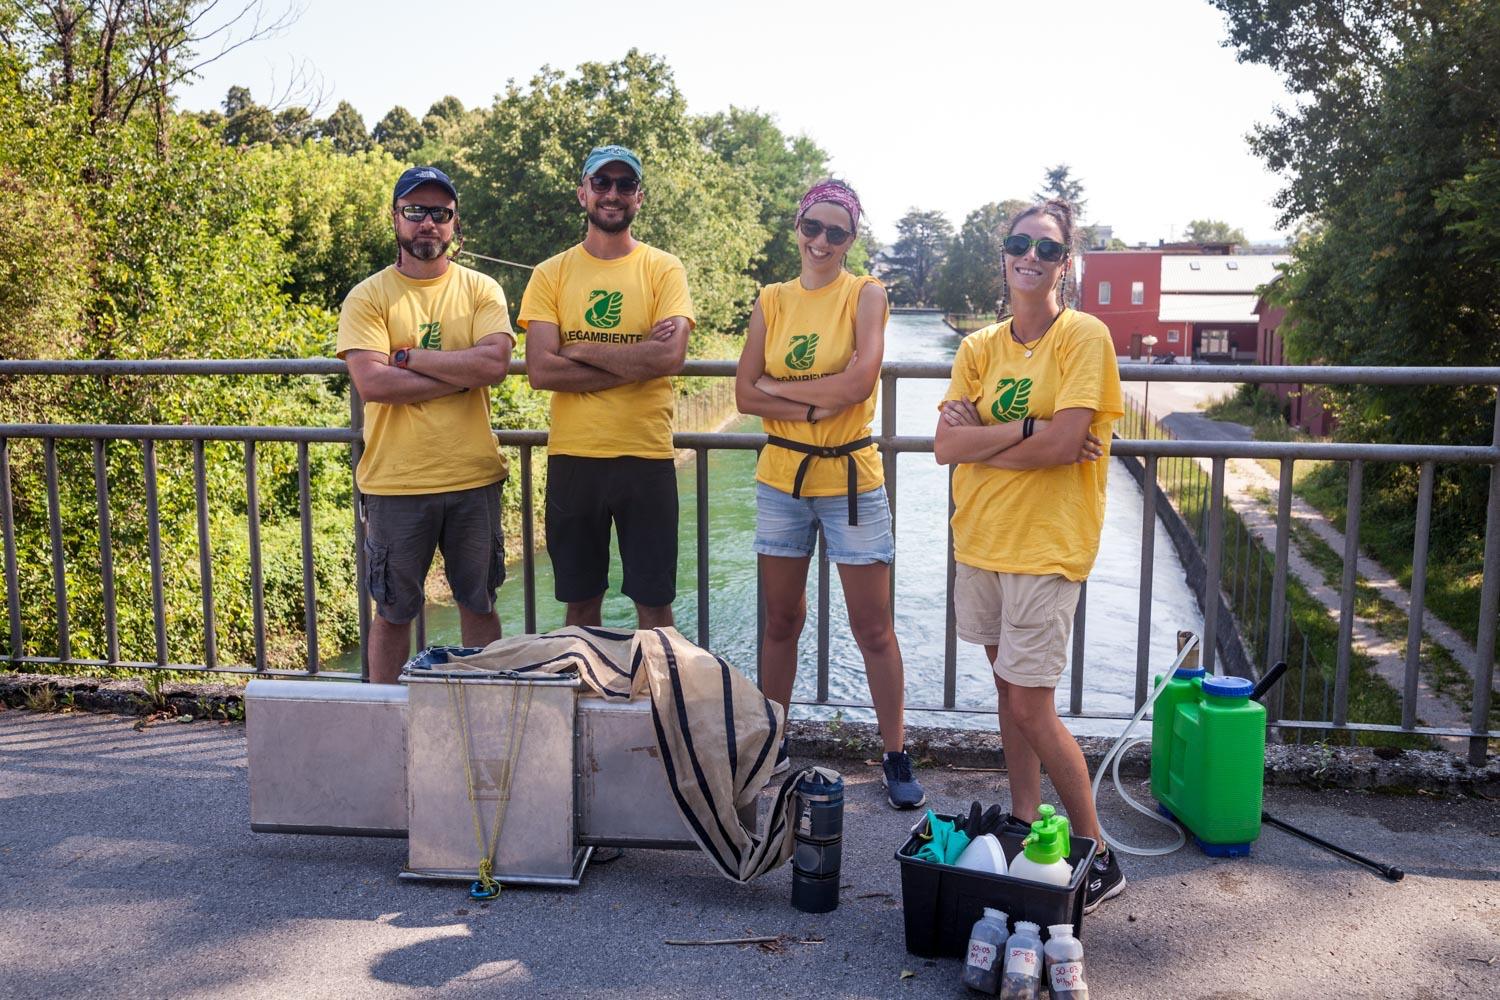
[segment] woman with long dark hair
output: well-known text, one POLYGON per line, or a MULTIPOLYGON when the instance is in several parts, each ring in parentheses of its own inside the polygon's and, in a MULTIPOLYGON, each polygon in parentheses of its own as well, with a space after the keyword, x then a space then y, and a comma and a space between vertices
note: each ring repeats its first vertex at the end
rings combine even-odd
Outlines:
POLYGON ((957 567, 954 601, 959 638, 983 646, 993 669, 1015 820, 1029 825, 1041 803, 1041 768, 1045 766, 1075 831, 1100 843, 1087 885, 1086 913, 1124 888, 1124 876, 1101 838, 1084 756, 1055 711, 1055 690, 1067 667, 1070 630, 1079 593, 1097 554, 1104 515, 1110 423, 1124 412, 1113 342, 1104 323, 1065 304, 1075 231, 1070 205, 1055 199, 1030 206, 1015 216, 1003 245, 1003 264, 1012 315, 965 338, 957 353, 936 433, 935 452, 939 464, 954 465, 952 526, 957 567))

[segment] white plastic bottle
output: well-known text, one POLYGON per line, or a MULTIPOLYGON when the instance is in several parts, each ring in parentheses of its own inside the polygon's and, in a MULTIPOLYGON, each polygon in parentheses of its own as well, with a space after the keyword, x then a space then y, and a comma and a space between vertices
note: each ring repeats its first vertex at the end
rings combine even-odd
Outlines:
POLYGON ((1042 990, 1044 966, 1043 944, 1039 935, 1039 925, 1029 921, 1017 921, 1015 933, 1008 939, 1005 948, 1005 959, 1001 982, 1000 1000, 1039 1000, 1042 990))
POLYGON ((1074 937, 1072 924, 1049 925, 1049 939, 1044 948, 1044 959, 1052 1000, 1088 1000, 1089 995, 1085 975, 1082 944, 1074 937))
POLYGON ((974 924, 970 937, 961 979, 964 985, 979 992, 992 996, 997 993, 1003 961, 1004 946, 1007 939, 1007 916, 1003 911, 986 907, 981 918, 974 924))
POLYGON ((1031 833, 1023 840, 1023 853, 1010 863, 1008 872, 1012 877, 1065 887, 1071 882, 1072 870, 1066 859, 1070 850, 1071 837, 1067 818, 1056 816, 1053 806, 1044 804, 1039 807, 1040 818, 1031 825, 1031 833))

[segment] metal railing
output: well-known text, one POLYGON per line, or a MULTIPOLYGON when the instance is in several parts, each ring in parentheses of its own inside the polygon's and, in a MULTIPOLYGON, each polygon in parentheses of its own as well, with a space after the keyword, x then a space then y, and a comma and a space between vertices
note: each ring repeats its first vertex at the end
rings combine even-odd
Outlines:
MULTIPOLYGON (((110 666, 303 676, 319 672, 317 600, 312 557, 308 448, 316 443, 347 446, 353 471, 362 449, 362 406, 351 385, 349 427, 0 424, 0 510, 10 649, 0 664, 110 666), (263 442, 291 442, 297 447, 307 668, 300 672, 267 669, 256 454, 263 442), (216 651, 204 444, 213 441, 243 442, 255 655, 252 663, 221 665, 216 651), (157 502, 156 442, 193 442, 204 631, 202 663, 168 663, 157 502), (111 441, 138 442, 142 448, 155 646, 154 660, 122 660, 116 624, 109 487, 104 450, 111 441), (72 655, 58 485, 57 442, 76 439, 92 441, 107 657, 83 660, 72 655), (40 439, 45 466, 57 656, 25 655, 11 477, 11 441, 40 439)), ((1273 725, 1300 729, 1466 738, 1475 764, 1485 760, 1488 740, 1500 737, 1488 724, 1500 599, 1500 403, 1497 399, 1493 438, 1489 446, 1353 443, 1117 439, 1112 454, 1140 459, 1144 467, 1135 701, 1139 706, 1148 692, 1152 578, 1162 460, 1209 459, 1206 496, 1201 497, 1205 574, 1199 599, 1206 611, 1215 606, 1224 569, 1225 527, 1224 476, 1228 459, 1279 459, 1281 472, 1274 557, 1261 670, 1286 656, 1288 547, 1294 461, 1319 460, 1350 463, 1345 559, 1336 665, 1331 682, 1330 719, 1275 719, 1273 725), (1490 467, 1477 650, 1469 729, 1416 726, 1417 641, 1409 641, 1401 724, 1360 723, 1349 720, 1350 666, 1363 468, 1371 462, 1420 463, 1420 497, 1416 515, 1410 636, 1421 637, 1434 470, 1439 463, 1490 467)), ((1166 367, 1125 364, 1120 371, 1125 381, 1500 386, 1500 368, 1367 368, 1195 366, 1166 367)), ((0 376, 340 375, 346 371, 338 360, 133 362, 0 361, 0 376)), ((676 433, 673 444, 694 453, 697 529, 696 580, 698 644, 711 646, 708 454, 719 449, 759 450, 764 434, 676 433)), ((901 379, 949 379, 946 364, 893 362, 882 366, 880 421, 877 437, 895 522, 898 496, 897 454, 932 451, 932 438, 896 434, 901 379)), ((520 449, 524 631, 536 631, 533 450, 546 447, 545 430, 500 430, 498 441, 520 449)), ((951 599, 955 567, 949 533, 942 703, 907 705, 909 711, 982 711, 956 704, 956 632, 951 599)), ((866 708, 868 704, 829 700, 829 565, 820 543, 816 705, 866 708)), ((1082 707, 1087 585, 1076 610, 1066 716, 1124 719, 1123 713, 1086 713, 1082 707)), ((366 590, 362 526, 352 512, 361 638, 368 636, 370 605, 366 590)), ((1220 642, 1218 615, 1205 612, 1203 660, 1212 671, 1220 642)), ((733 362, 689 361, 685 375, 733 377, 733 362)), ((509 377, 524 375, 524 362, 517 361, 509 377)), ((893 602, 900 566, 892 565, 893 602)))

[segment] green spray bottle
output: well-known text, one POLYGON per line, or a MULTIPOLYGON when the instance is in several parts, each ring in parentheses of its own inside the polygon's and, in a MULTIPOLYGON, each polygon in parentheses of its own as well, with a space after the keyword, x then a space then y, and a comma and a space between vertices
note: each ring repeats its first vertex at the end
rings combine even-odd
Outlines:
POLYGON ((1056 815, 1054 806, 1044 804, 1039 807, 1039 819, 1031 824, 1031 832, 1023 841, 1023 853, 1010 864, 1007 874, 1013 877, 1066 887, 1071 879, 1072 869, 1066 860, 1071 848, 1070 826, 1066 817, 1056 815))

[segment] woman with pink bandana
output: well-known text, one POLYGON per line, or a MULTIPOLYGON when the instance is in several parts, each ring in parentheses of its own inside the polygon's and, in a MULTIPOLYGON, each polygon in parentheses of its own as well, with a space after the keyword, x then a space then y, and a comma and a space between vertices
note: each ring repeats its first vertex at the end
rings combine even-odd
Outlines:
MULTIPOLYGON (((862 655, 884 747, 883 778, 892 807, 914 809, 926 800, 904 748, 904 673, 890 599, 890 568, 895 549, 881 461, 870 434, 889 311, 885 289, 873 277, 853 275, 842 266, 858 231, 861 210, 857 194, 843 182, 828 180, 814 185, 801 200, 793 226, 802 263, 799 277, 762 289, 749 321, 746 342, 737 368, 736 395, 740 412, 762 416, 768 440, 757 465, 757 524, 755 544, 766 602, 761 678, 765 694, 787 708, 797 669, 797 645, 806 617, 806 579, 818 532, 822 529, 829 559, 838 566, 852 633, 862 655)), ((776 767, 788 766, 784 743, 776 767)))

